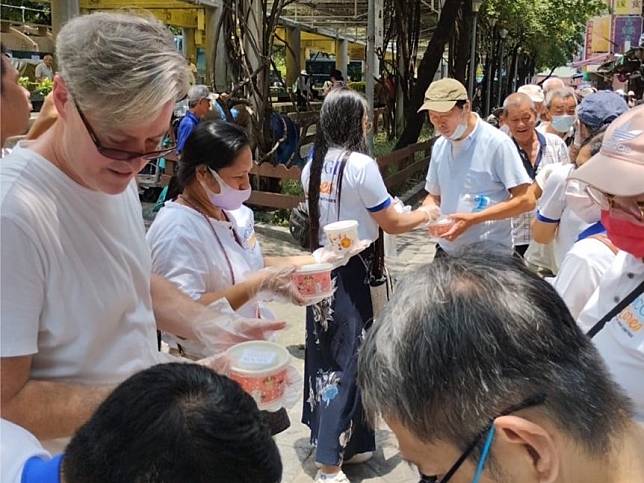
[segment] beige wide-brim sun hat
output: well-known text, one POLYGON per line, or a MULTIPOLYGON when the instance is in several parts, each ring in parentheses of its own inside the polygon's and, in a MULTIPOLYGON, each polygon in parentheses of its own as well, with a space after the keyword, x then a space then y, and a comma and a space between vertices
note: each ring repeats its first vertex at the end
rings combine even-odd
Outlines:
POLYGON ((429 110, 441 113, 445 113, 449 111, 455 106, 458 101, 468 101, 468 95, 465 86, 455 79, 445 78, 432 83, 425 93, 423 104, 417 112, 429 110))
POLYGON ((606 131, 600 151, 580 167, 572 172, 570 179, 575 179, 594 187, 605 193, 619 196, 630 197, 644 194, 644 106, 640 106, 625 113, 613 122, 606 131))

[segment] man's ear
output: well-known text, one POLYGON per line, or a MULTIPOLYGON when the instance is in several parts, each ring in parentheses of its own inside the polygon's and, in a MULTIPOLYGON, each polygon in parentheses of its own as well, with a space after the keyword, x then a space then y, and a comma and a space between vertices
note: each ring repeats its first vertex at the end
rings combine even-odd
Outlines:
POLYGON ((54 84, 52 93, 53 101, 57 111, 60 118, 66 119, 67 115, 65 108, 70 101, 71 103, 71 97, 67 88, 65 82, 59 74, 56 74, 54 78, 54 84))
POLYGON ((530 465, 530 474, 534 475, 540 483, 551 483, 556 480, 560 470, 560 452, 552 437, 544 427, 518 416, 509 415, 500 417, 495 420, 497 449, 510 452, 512 460, 521 465, 530 465))

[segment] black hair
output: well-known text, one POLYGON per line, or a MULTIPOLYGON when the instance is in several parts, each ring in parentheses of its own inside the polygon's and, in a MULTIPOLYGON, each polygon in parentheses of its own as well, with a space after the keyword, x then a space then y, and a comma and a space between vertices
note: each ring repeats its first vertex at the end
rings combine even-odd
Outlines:
POLYGON ((330 77, 332 77, 337 80, 340 81, 344 80, 343 77, 343 75, 341 71, 337 69, 335 69, 330 73, 330 77))
POLYGON ((455 106, 459 108, 459 109, 463 109, 464 107, 468 102, 468 100, 457 100, 455 106))
POLYGON ((231 166, 242 149, 250 146, 249 140, 244 130, 234 124, 224 121, 217 120, 215 121, 202 121, 194 129, 186 141, 178 166, 177 179, 179 186, 183 189, 189 185, 195 177, 197 169, 200 165, 205 165, 216 171, 231 166))
POLYGON ((449 441, 464 449, 495 418, 509 408, 538 395, 545 395, 545 402, 535 408, 565 434, 591 454, 602 455, 607 451, 615 435, 622 434, 631 418, 630 402, 610 376, 596 347, 577 325, 564 302, 551 285, 527 269, 520 260, 474 246, 461 253, 438 259, 408 274, 398 286, 396 294, 367 334, 359 356, 358 380, 370 419, 379 414, 394 418, 421 441, 449 441))
MULTIPOLYGON (((601 149, 605 133, 609 125, 604 125, 598 130, 593 134, 585 139, 580 146, 577 155, 578 156, 581 151, 587 147, 589 147, 591 157, 597 154, 601 149)), ((573 163, 578 166, 576 158, 573 163)))
POLYGON ((134 375, 118 386, 100 406, 90 420, 80 428, 66 449, 63 461, 63 474, 66 483, 276 483, 281 480, 282 464, 277 447, 252 397, 245 393, 238 384, 202 365, 183 363, 169 363, 155 366, 134 375))
POLYGON ((368 153, 363 123, 367 112, 367 105, 364 97, 352 89, 341 87, 330 91, 326 97, 321 108, 320 117, 313 149, 313 158, 311 162, 308 191, 308 204, 310 223, 310 230, 311 250, 317 249, 320 225, 319 220, 320 214, 319 207, 320 185, 323 166, 329 148, 334 147, 340 148, 351 152, 368 153))
POLYGON ((0 44, 0 83, 3 81, 5 76, 9 61, 9 58, 6 50, 3 44, 0 44))

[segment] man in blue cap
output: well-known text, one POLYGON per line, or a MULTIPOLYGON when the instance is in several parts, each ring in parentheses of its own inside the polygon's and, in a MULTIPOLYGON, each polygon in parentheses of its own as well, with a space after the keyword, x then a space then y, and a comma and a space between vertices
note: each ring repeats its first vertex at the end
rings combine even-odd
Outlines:
POLYGON ((608 125, 618 117, 629 110, 629 108, 623 97, 616 93, 611 91, 604 90, 589 95, 583 98, 578 108, 579 129, 577 130, 574 142, 570 149, 570 159, 575 159, 583 142, 598 133, 603 127, 608 125))

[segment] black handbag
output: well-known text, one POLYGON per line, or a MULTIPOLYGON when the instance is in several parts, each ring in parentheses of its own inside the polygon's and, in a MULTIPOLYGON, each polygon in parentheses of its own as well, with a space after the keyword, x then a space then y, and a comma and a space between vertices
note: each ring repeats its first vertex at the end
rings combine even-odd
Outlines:
MULTIPOLYGON (((302 248, 307 249, 311 249, 311 234, 310 219, 308 205, 308 200, 305 200, 292 209, 289 218, 289 232, 302 248)), ((350 156, 350 151, 344 151, 341 155, 341 159, 338 174, 338 180, 336 188, 336 195, 338 210, 338 217, 339 219, 343 175, 347 162, 350 156)))

